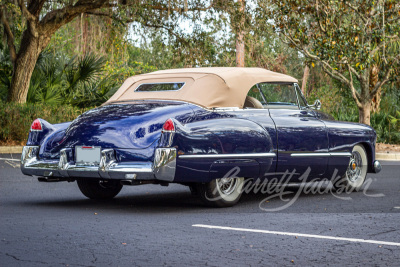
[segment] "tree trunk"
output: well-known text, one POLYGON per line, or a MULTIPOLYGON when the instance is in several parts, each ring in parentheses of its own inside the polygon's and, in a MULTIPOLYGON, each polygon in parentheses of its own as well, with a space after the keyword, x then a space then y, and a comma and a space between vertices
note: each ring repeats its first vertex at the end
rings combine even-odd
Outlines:
POLYGON ((245 0, 238 0, 240 4, 240 8, 239 10, 240 16, 240 20, 237 34, 236 35, 236 66, 239 67, 244 67, 245 65, 245 51, 244 34, 245 14, 244 15, 245 4, 245 0))
POLYGON ((377 92, 373 99, 372 100, 372 112, 375 113, 379 112, 380 110, 380 105, 382 92, 382 88, 380 88, 377 92))
POLYGON ((371 107, 371 103, 369 102, 367 103, 363 103, 362 107, 359 107, 359 122, 365 124, 370 125, 370 121, 371 107))
POLYGON ((41 33, 38 37, 34 37, 27 29, 23 34, 19 51, 17 55, 17 58, 13 66, 13 73, 12 77, 11 86, 8 93, 8 101, 11 102, 21 103, 25 103, 27 96, 30 84, 30 80, 36 64, 38 58, 43 49, 47 46, 51 38, 52 32, 48 35, 41 33))
POLYGON ((309 75, 310 70, 308 65, 306 63, 304 70, 302 82, 301 90, 304 96, 308 95, 306 93, 307 88, 306 88, 309 75))
POLYGON ((88 46, 88 23, 87 14, 83 14, 82 12, 81 17, 81 52, 84 56, 87 52, 88 46))
POLYGON ((11 86, 8 95, 8 101, 10 102, 25 103, 27 96, 31 77, 37 61, 39 55, 41 51, 39 48, 39 38, 33 37, 27 30, 22 38, 20 50, 17 55, 17 58, 13 67, 13 73, 12 77, 11 86))
MULTIPOLYGON (((370 71, 369 80, 369 88, 371 92, 375 87, 378 82, 379 76, 379 67, 375 64, 371 67, 370 71)), ((371 109, 372 113, 379 112, 380 108, 381 96, 381 87, 373 98, 372 100, 372 104, 371 109)))
POLYGON ((239 67, 244 67, 245 65, 245 61, 244 56, 245 52, 244 37, 243 32, 239 32, 237 35, 236 42, 236 66, 239 67))

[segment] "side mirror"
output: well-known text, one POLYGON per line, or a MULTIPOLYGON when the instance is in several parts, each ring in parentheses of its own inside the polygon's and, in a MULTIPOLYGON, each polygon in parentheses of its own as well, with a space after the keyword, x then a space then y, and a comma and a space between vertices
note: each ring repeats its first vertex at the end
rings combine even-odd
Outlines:
POLYGON ((314 103, 314 104, 310 106, 308 107, 316 110, 320 110, 322 104, 321 103, 319 99, 317 99, 314 103))

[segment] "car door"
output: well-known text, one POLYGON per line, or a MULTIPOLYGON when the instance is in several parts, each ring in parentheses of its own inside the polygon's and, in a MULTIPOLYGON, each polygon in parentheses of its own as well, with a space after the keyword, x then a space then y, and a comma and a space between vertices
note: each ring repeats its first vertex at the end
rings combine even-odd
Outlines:
POLYGON ((259 86, 265 97, 267 102, 266 107, 269 111, 270 116, 275 124, 277 135, 277 173, 294 172, 292 181, 299 181, 309 168, 310 169, 308 177, 322 177, 327 169, 329 155, 328 150, 328 139, 327 130, 325 124, 317 118, 313 110, 309 109, 296 84, 260 84, 259 86))

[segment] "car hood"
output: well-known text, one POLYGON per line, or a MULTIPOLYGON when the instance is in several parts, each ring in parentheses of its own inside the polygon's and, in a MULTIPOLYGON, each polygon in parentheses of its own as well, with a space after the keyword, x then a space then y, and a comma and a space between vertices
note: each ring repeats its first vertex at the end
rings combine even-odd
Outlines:
POLYGON ((184 124, 190 121, 193 114, 193 111, 187 103, 180 102, 150 101, 139 101, 126 104, 114 104, 98 107, 83 114, 73 121, 66 131, 64 138, 58 144, 63 147, 73 147, 77 145, 90 146, 101 146, 102 148, 141 149, 151 146, 160 136, 162 127, 165 121, 169 118, 174 118, 184 124))

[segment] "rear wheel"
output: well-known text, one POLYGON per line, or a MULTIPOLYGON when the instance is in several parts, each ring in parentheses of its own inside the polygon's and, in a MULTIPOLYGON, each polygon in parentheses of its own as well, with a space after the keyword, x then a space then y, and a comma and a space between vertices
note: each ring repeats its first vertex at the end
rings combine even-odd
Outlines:
POLYGON ((77 183, 80 190, 85 196, 91 199, 110 199, 114 197, 121 191, 122 187, 122 185, 118 182, 120 181, 98 180, 77 180, 77 183))
POLYGON ((242 190, 244 182, 244 178, 243 177, 239 178, 223 178, 214 180, 208 183, 203 184, 199 184, 197 189, 199 195, 203 202, 210 206, 219 207, 229 207, 235 205, 239 200, 242 194, 242 190))
POLYGON ((365 180, 367 174, 368 164, 368 160, 366 152, 362 145, 356 145, 353 149, 348 168, 345 175, 338 181, 333 184, 334 189, 338 191, 340 190, 342 191, 346 190, 346 192, 357 191, 361 188, 365 180))

